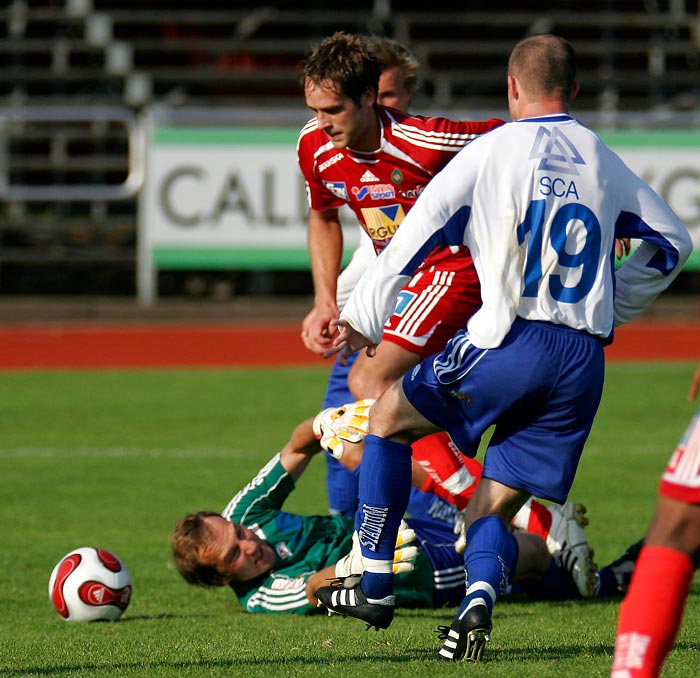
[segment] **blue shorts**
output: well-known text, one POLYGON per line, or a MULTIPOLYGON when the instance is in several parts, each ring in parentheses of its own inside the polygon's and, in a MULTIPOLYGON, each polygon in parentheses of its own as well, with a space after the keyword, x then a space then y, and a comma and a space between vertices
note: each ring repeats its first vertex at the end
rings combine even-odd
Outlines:
POLYGON ((462 554, 457 553, 455 546, 456 536, 450 526, 442 522, 418 520, 413 518, 408 518, 406 522, 410 527, 416 531, 416 540, 427 556, 433 568, 433 607, 455 606, 460 604, 464 597, 466 580, 465 568, 462 554))
POLYGON ((601 398, 604 376, 604 356, 602 342, 590 334, 552 323, 516 319, 510 331, 497 349, 479 349, 470 344, 466 330, 457 333, 442 352, 426 359, 403 377, 403 388, 408 400, 423 416, 450 434, 458 448, 468 456, 476 455, 481 437, 490 426, 496 425, 485 457, 483 476, 544 499, 564 504, 572 485, 581 454, 601 398))
POLYGON ((415 487, 411 487, 411 492, 407 508, 406 513, 410 518, 432 523, 441 524, 451 531, 460 513, 456 507, 437 495, 432 493, 426 493, 415 487))

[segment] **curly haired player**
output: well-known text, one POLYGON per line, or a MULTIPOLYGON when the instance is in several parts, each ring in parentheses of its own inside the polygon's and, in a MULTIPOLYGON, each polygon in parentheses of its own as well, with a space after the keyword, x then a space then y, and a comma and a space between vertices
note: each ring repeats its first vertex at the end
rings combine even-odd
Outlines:
MULTIPOLYGON (((315 116, 301 129, 297 148, 299 165, 306 182, 309 205, 309 247, 314 285, 314 306, 302 322, 302 339, 308 348, 319 354, 330 347, 329 325, 367 264, 386 246, 426 185, 465 145, 504 122, 498 119, 476 122, 411 115, 400 109, 408 105, 415 86, 417 62, 407 49, 394 41, 338 32, 315 45, 303 63, 303 84, 306 103, 315 116), (339 278, 343 239, 338 209, 348 205, 365 231, 359 253, 339 278)), ((349 367, 336 360, 330 375, 323 407, 337 407, 356 399, 377 398, 402 372, 443 347, 449 337, 481 304, 478 279, 467 247, 435 247, 400 295, 400 304, 386 329, 378 360, 368 363, 362 355, 349 367)), ((327 456, 327 481, 330 511, 353 517, 357 507, 357 476, 327 456)))

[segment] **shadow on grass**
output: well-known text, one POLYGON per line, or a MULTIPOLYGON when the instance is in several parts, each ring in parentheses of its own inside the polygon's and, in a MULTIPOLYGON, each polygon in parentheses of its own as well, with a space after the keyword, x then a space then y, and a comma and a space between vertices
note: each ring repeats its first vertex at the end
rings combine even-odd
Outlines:
POLYGON ((117 622, 105 622, 108 623, 117 623, 120 625, 131 622, 138 622, 158 620, 193 619, 209 618, 212 616, 208 613, 194 614, 185 614, 163 613, 147 615, 132 615, 120 618, 117 622))
POLYGON ((306 655, 276 659, 251 658, 247 659, 212 660, 203 659, 196 661, 170 662, 164 661, 142 662, 119 662, 104 664, 66 664, 47 667, 30 667, 14 669, 0 669, 0 676, 57 676, 72 673, 83 673, 93 675, 98 672, 111 672, 127 670, 141 671, 165 669, 184 673, 189 669, 235 669, 239 671, 248 667, 269 667, 274 676, 275 667, 283 668, 297 665, 305 668, 315 665, 332 665, 348 661, 381 663, 420 661, 430 658, 431 653, 426 651, 410 653, 404 652, 393 655, 364 653, 355 657, 342 657, 330 656, 326 658, 310 658, 306 655))
MULTIPOLYGON (((99 672, 113 672, 119 670, 153 670, 164 669, 183 672, 189 669, 243 669, 247 667, 268 667, 274 671, 275 667, 283 668, 297 665, 306 668, 315 665, 332 665, 341 662, 376 663, 404 663, 412 661, 425 661, 434 660, 436 667, 443 664, 437 660, 437 651, 432 649, 419 649, 395 654, 363 654, 352 657, 345 656, 341 657, 313 658, 304 655, 275 659, 252 659, 207 660, 176 662, 157 661, 149 662, 129 662, 102 664, 82 664, 60 665, 48 667, 29 667, 14 669, 0 669, 0 676, 57 676, 70 673, 83 673, 90 675, 99 672)), ((484 656, 483 664, 522 662, 562 661, 587 656, 592 658, 601 657, 611 658, 611 648, 608 644, 588 645, 590 646, 575 645, 544 648, 501 650, 487 647, 484 656)), ((694 650, 696 645, 687 643, 677 643, 675 650, 694 650)))
MULTIPOLYGON (((248 658, 221 660, 206 660, 175 662, 160 661, 146 662, 128 662, 101 664, 69 664, 46 667, 32 667, 0 670, 0 676, 57 676, 70 673, 83 673, 90 675, 100 672, 111 672, 123 670, 145 671, 162 669, 183 672, 189 669, 238 669, 267 667, 274 673, 275 668, 282 669, 297 666, 307 668, 317 665, 329 666, 334 664, 351 662, 364 663, 405 663, 415 661, 435 661, 435 667, 443 665, 437 658, 437 650, 424 648, 411 651, 404 649, 399 653, 390 654, 364 653, 353 656, 331 656, 322 658, 316 657, 312 659, 303 654, 278 659, 248 658)), ((484 656, 483 664, 489 664, 526 662, 558 661, 576 659, 585 656, 592 658, 603 657, 611 658, 611 648, 608 644, 559 646, 550 648, 514 649, 503 650, 487 647, 484 656)), ((675 649, 682 650, 694 649, 693 644, 679 643, 675 649)))

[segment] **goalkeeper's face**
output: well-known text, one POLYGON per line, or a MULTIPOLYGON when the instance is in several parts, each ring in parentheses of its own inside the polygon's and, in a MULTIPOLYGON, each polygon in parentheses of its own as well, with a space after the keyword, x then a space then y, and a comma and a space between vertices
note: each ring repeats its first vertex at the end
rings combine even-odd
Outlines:
POLYGON ((220 576, 218 583, 224 586, 233 582, 243 582, 257 577, 271 569, 275 561, 275 553, 271 546, 247 528, 218 516, 209 516, 203 520, 207 526, 208 538, 199 550, 198 557, 200 564, 215 568, 220 576))

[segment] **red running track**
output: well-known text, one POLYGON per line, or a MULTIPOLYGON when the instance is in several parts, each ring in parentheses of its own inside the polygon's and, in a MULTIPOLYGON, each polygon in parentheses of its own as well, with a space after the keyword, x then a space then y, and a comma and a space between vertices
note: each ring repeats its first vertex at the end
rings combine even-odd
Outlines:
MULTIPOLYGON (((183 325, 178 324, 146 325, 96 325, 72 324, 0 326, 0 369, 8 370, 47 369, 133 368, 274 366, 293 365, 322 365, 322 359, 309 353, 300 342, 298 325, 282 324, 239 325, 235 324, 183 325)), ((608 360, 615 361, 669 360, 673 361, 700 360, 700 323, 650 323, 634 322, 617 330, 614 344, 606 349, 608 360)))

